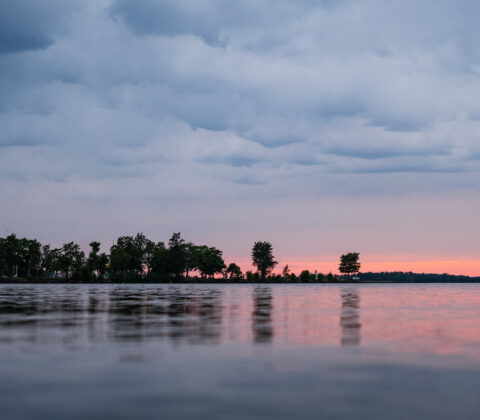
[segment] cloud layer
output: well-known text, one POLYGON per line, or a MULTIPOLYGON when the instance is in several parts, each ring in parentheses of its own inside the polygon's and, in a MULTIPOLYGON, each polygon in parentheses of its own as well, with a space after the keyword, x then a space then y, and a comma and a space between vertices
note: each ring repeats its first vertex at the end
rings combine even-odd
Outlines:
MULTIPOLYGON (((108 238, 138 228, 161 235, 178 229, 223 242, 228 253, 241 251, 225 238, 225 228, 249 241, 257 235, 275 236, 267 228, 273 210, 282 216, 272 229, 287 225, 311 246, 322 231, 312 213, 305 227, 300 220, 303 208, 333 208, 324 216, 334 223, 345 201, 355 199, 350 212, 369 207, 375 221, 383 200, 399 203, 417 199, 419 220, 426 220, 431 207, 422 201, 425 196, 440 203, 451 197, 460 197, 471 206, 477 206, 480 153, 480 32, 476 29, 480 6, 476 1, 353 1, 292 1, 174 0, 133 2, 125 0, 55 1, 6 0, 0 6, 0 157, 1 229, 55 234, 58 240, 72 236, 76 222, 93 226, 86 231, 108 238), (110 223, 102 213, 124 207, 133 214, 110 223), (222 226, 216 226, 211 212, 229 212, 222 226), (56 202, 54 209, 35 220, 35 210, 56 202), (103 222, 93 223, 95 215, 103 222)), ((460 252, 475 254, 480 250, 473 237, 479 231, 458 218, 462 211, 453 209, 450 218, 468 243, 460 252)), ((376 245, 384 233, 372 223, 372 245, 357 241, 371 253, 387 248, 376 245)), ((343 215, 344 228, 336 231, 346 242, 351 228, 348 214, 343 215)), ((446 245, 426 243, 422 247, 447 253, 455 251, 446 245)), ((387 245, 389 252, 408 249, 408 242, 387 245)), ((425 232, 412 213, 411 232, 425 232)), ((282 245, 285 255, 294 252, 284 239, 282 245)), ((395 205, 392 210, 400 220, 403 216, 395 205)))

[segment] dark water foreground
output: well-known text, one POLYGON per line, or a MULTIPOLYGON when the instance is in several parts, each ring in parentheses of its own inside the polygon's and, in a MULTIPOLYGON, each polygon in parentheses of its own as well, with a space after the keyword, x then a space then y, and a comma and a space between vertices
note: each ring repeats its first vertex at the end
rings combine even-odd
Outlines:
POLYGON ((253 419, 480 419, 480 284, 434 285, 364 284, 360 285, 163 285, 0 285, 0 417, 7 419, 37 418, 54 419, 114 418, 170 419, 253 419))

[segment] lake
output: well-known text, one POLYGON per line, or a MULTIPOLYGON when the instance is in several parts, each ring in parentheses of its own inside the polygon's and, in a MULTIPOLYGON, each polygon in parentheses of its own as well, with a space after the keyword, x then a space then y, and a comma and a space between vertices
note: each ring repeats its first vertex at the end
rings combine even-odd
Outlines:
POLYGON ((480 284, 411 284, 197 285, 44 285, 0 285, 0 416, 5 419, 109 419, 222 419, 480 419, 480 284))

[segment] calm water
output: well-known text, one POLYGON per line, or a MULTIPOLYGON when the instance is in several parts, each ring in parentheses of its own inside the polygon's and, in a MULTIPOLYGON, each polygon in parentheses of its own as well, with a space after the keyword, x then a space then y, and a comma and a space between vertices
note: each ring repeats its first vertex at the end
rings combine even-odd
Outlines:
POLYGON ((7 419, 38 418, 58 419, 111 418, 173 419, 209 418, 253 419, 319 419, 480 419, 480 285, 379 285, 175 285, 171 286, 111 285, 0 285, 0 417, 7 419))

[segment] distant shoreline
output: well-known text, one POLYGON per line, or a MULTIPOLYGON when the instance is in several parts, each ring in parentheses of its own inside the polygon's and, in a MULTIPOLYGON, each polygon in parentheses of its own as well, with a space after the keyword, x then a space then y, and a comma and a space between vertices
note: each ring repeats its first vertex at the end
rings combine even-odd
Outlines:
POLYGON ((475 277, 457 276, 461 278, 456 279, 414 280, 347 280, 319 281, 284 281, 275 279, 263 281, 255 281, 223 279, 224 278, 212 279, 191 278, 187 279, 166 281, 151 280, 127 281, 123 282, 117 281, 83 281, 60 279, 13 279, 0 279, 0 284, 22 285, 23 284, 59 284, 63 285, 82 284, 89 284, 93 285, 106 284, 116 285, 139 284, 155 284, 162 285, 185 284, 197 284, 236 285, 259 284, 269 285, 280 284, 321 284, 325 285, 332 284, 348 284, 352 285, 369 284, 442 284, 469 283, 480 283, 480 277, 475 277))

